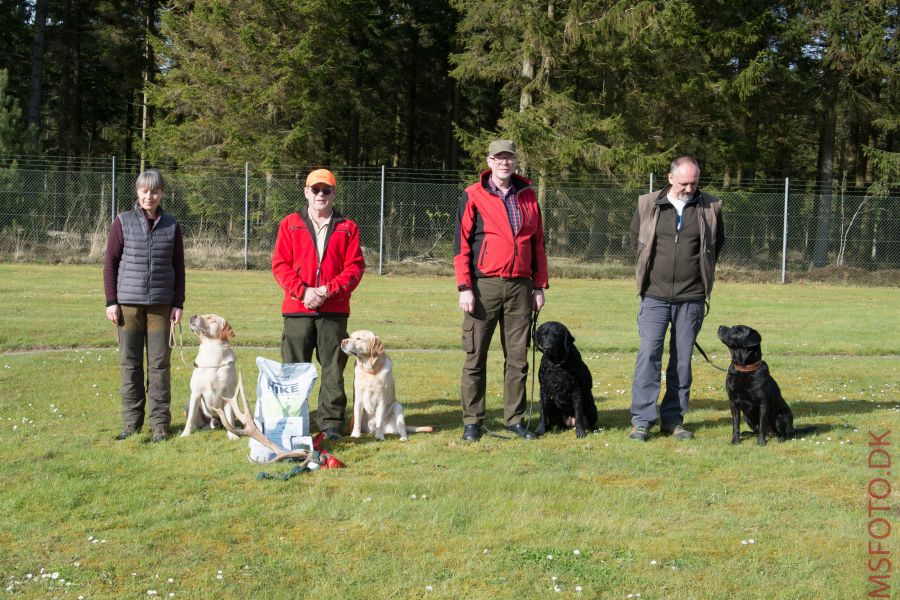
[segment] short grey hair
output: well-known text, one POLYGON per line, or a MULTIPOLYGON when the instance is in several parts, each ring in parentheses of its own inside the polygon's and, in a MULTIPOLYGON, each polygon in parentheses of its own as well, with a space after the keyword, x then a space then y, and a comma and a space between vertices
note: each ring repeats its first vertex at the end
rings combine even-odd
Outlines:
POLYGON ((148 169, 138 176, 135 183, 135 189, 146 188, 152 190, 165 190, 165 182, 159 171, 155 169, 148 169))
POLYGON ((676 158, 671 162, 669 174, 674 174, 678 167, 679 167, 686 163, 690 163, 694 164, 697 169, 699 176, 700 170, 700 166, 698 162, 694 157, 688 155, 684 155, 676 158))

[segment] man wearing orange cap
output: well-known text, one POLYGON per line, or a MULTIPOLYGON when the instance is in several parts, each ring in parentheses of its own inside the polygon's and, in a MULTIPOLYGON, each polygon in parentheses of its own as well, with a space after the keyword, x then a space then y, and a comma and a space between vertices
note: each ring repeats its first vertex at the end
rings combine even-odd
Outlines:
POLYGON ((336 179, 327 169, 317 169, 308 174, 304 191, 309 205, 284 218, 280 224, 272 259, 273 276, 284 291, 282 307, 284 326, 281 345, 282 363, 311 362, 314 349, 321 368, 320 387, 316 422, 319 428, 331 440, 339 440, 347 402, 343 374, 348 356, 340 350, 340 341, 348 336, 347 329, 351 294, 360 282, 365 266, 360 244, 358 225, 332 208, 336 192, 336 179))

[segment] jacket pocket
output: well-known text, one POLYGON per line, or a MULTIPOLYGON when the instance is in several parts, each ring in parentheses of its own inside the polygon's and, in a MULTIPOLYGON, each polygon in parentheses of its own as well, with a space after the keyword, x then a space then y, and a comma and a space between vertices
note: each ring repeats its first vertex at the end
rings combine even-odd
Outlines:
POLYGON ((483 241, 480 254, 478 260, 477 265, 478 269, 483 271, 483 267, 487 254, 487 241, 483 241))

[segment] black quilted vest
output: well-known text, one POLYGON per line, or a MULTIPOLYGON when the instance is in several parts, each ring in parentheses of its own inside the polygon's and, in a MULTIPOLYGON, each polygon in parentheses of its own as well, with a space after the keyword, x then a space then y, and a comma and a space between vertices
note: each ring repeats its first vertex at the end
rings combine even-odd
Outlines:
POLYGON ((175 272, 173 261, 177 224, 175 218, 163 212, 162 207, 158 208, 158 218, 150 231, 148 221, 140 207, 136 203, 134 209, 118 215, 123 228, 124 248, 118 271, 117 286, 117 299, 120 304, 154 305, 170 305, 174 302, 175 282, 175 272))

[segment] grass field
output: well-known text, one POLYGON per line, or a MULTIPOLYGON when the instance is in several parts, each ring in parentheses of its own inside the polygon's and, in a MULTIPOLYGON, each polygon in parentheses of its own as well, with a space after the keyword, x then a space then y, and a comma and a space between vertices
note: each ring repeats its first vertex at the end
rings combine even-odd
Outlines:
MULTIPOLYGON (((719 284, 699 342, 718 364, 728 362, 714 331, 719 324, 749 324, 762 331, 764 354, 799 424, 819 426, 812 437, 758 448, 750 439, 732 448, 724 375, 695 358, 692 409, 685 422, 698 436, 689 443, 654 436, 646 445, 627 440, 631 375, 637 342, 633 283, 625 281, 554 280, 541 319, 567 322, 593 374, 602 430, 578 441, 573 432, 555 433, 533 442, 485 437, 479 444, 464 445, 458 404, 460 319, 452 280, 367 275, 355 295, 350 327, 372 329, 384 337, 410 424, 439 424, 439 433, 377 443, 371 437, 337 442, 330 450, 349 467, 281 480, 255 480, 262 467, 246 462, 246 442, 229 442, 220 430, 149 445, 146 433, 123 442, 112 441, 120 426, 115 334, 103 314, 102 279, 99 267, 0 265, 0 575, 8 596, 27 598, 541 598, 864 598, 879 587, 868 581, 868 484, 881 473, 867 467, 870 435, 897 429, 900 297, 895 289, 828 286, 719 284)), ((215 312, 228 317, 235 329, 239 365, 252 393, 256 355, 279 359, 280 294, 269 273, 190 271, 186 313, 215 312)), ((488 428, 501 428, 499 344, 489 368, 488 428)), ((173 355, 174 428, 181 428, 190 371, 173 355)), ((898 562, 898 484, 889 476, 894 492, 881 502, 895 530, 881 543, 898 562)), ((192 361, 196 342, 185 328, 184 359, 192 361)), ((896 569, 881 597, 898 597, 896 569)), ((265 467, 272 474, 286 473, 291 465, 265 467)))

